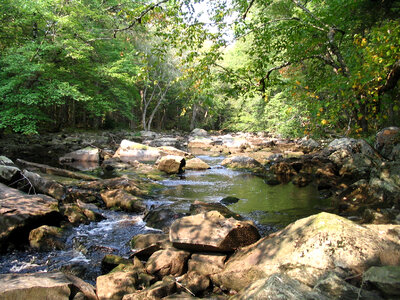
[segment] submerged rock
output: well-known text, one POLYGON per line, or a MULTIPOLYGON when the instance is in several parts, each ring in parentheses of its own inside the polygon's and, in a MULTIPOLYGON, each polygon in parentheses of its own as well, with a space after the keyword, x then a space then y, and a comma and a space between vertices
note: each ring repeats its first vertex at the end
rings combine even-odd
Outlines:
POLYGON ((238 221, 232 218, 227 219, 217 211, 211 211, 206 213, 181 218, 177 220, 171 225, 170 232, 170 240, 176 248, 199 251, 228 252, 253 243, 257 241, 260 237, 257 228, 251 222, 243 221, 238 221))
POLYGON ((332 271, 338 272, 340 270, 350 276, 367 270, 371 265, 380 264, 380 253, 392 249, 399 249, 400 245, 376 235, 375 231, 356 224, 344 218, 329 213, 321 213, 297 221, 289 225, 285 229, 262 239, 253 245, 238 250, 227 262, 223 272, 211 276, 215 284, 231 289, 239 290, 250 284, 255 280, 265 278, 282 271, 290 277, 313 287, 327 272, 332 271))
POLYGON ((224 159, 221 164, 221 165, 233 169, 246 170, 251 171, 257 173, 264 173, 265 169, 263 165, 256 160, 250 157, 244 156, 234 156, 224 159))

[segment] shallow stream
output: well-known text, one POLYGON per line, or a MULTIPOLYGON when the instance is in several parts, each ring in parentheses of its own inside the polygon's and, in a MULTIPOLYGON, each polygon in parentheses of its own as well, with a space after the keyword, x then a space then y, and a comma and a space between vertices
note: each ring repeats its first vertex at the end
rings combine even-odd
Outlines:
MULTIPOLYGON (((211 165, 211 169, 203 171, 186 171, 183 176, 170 177, 160 182, 164 187, 157 192, 154 199, 148 202, 148 206, 166 205, 171 204, 175 210, 186 212, 194 201, 217 202, 228 196, 237 197, 239 201, 228 206, 233 211, 249 219, 254 220, 264 234, 278 229, 300 218, 319 212, 319 208, 329 206, 328 200, 321 199, 317 189, 311 185, 300 189, 292 184, 272 186, 266 184, 263 179, 246 172, 229 170, 219 165, 224 157, 199 156, 205 161, 211 165)), ((54 270, 65 269, 93 283, 95 279, 100 273, 100 263, 105 254, 117 254, 123 256, 129 256, 130 251, 129 242, 133 236, 141 233, 160 232, 145 225, 141 215, 135 215, 127 213, 98 210, 107 219, 100 222, 83 225, 69 229, 65 250, 47 252, 25 251, 17 251, 0 257, 0 273, 27 273, 40 271, 44 272, 54 270)))

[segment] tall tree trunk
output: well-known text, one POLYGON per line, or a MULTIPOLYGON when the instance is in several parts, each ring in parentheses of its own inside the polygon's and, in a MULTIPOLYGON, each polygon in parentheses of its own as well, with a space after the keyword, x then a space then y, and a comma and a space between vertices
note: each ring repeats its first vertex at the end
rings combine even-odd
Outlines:
POLYGON ((196 117, 198 110, 197 104, 195 104, 193 105, 192 116, 190 126, 190 127, 191 132, 194 128, 195 130, 196 121, 196 117))

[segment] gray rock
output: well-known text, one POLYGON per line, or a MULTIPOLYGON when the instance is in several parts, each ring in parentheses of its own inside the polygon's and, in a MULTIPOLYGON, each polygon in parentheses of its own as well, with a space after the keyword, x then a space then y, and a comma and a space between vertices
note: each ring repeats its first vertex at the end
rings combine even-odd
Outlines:
POLYGON ((387 158, 389 158, 395 146, 400 143, 400 128, 398 127, 387 127, 378 132, 376 135, 375 147, 379 153, 383 156, 387 158))
POLYGON ((261 173, 265 172, 265 169, 263 165, 253 158, 245 156, 234 156, 224 159, 221 164, 221 165, 233 169, 238 169, 251 171, 257 173, 261 173))
POLYGON ((319 292, 313 291, 306 285, 283 274, 273 274, 273 275, 264 279, 257 280, 252 284, 244 289, 232 298, 232 300, 254 300, 273 299, 298 300, 302 299, 307 300, 329 300, 330 298, 319 292))
POLYGON ((330 272, 321 280, 314 286, 314 290, 327 295, 332 299, 353 300, 353 299, 376 300, 383 299, 376 293, 370 292, 359 288, 348 283, 332 272, 330 272))
POLYGON ((313 150, 319 148, 320 146, 320 144, 316 141, 314 139, 306 137, 302 137, 304 138, 300 139, 298 143, 303 147, 309 150, 313 150))
POLYGON ((13 166, 3 165, 0 164, 0 181, 8 183, 9 182, 11 182, 17 180, 21 171, 18 167, 13 166))
POLYGON ((203 129, 196 128, 192 130, 190 134, 190 135, 195 136, 208 136, 208 132, 207 131, 203 129))
POLYGON ((371 283, 378 287, 384 294, 391 296, 400 296, 400 266, 386 266, 378 267, 374 266, 369 269, 365 272, 363 276, 363 280, 371 283))

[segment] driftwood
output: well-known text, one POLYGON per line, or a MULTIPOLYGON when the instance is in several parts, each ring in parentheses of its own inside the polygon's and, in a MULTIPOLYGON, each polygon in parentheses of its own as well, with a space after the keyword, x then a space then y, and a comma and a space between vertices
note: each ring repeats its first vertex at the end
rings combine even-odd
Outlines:
POLYGON ((25 161, 21 159, 17 159, 17 163, 25 167, 30 168, 38 169, 42 172, 48 174, 61 176, 70 178, 86 180, 95 180, 99 179, 97 177, 81 173, 58 168, 49 166, 48 165, 36 163, 25 161))

